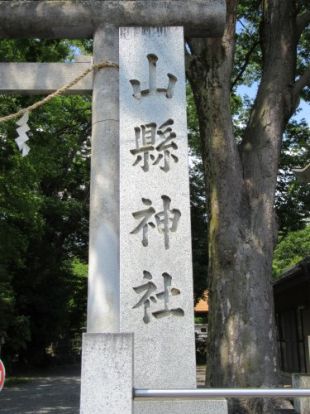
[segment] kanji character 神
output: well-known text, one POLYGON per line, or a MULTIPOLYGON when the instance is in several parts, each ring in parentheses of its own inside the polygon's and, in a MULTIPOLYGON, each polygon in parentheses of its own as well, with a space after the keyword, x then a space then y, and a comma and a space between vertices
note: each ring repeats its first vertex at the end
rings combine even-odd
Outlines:
POLYGON ((163 201, 163 210, 155 214, 156 210, 152 206, 152 201, 148 199, 142 198, 142 202, 149 208, 132 213, 133 217, 138 220, 142 219, 138 225, 138 226, 133 229, 130 234, 136 234, 140 231, 142 231, 142 242, 143 246, 148 246, 148 226, 155 228, 154 222, 148 220, 150 220, 154 214, 154 216, 157 228, 160 233, 164 234, 164 238, 165 248, 169 250, 170 244, 170 238, 169 236, 170 232, 176 232, 181 214, 180 210, 176 209, 170 209, 171 199, 165 195, 161 196, 161 197, 163 201))

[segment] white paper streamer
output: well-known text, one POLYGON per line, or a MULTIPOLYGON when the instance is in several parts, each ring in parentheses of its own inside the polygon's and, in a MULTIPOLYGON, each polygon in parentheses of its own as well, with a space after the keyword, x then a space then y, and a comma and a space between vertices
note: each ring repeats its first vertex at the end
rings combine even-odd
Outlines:
POLYGON ((30 129, 27 123, 29 118, 29 113, 27 110, 24 114, 16 123, 19 127, 18 129, 17 127, 18 138, 14 139, 17 144, 21 152, 23 157, 28 155, 30 148, 26 143, 29 139, 27 135, 27 133, 30 129))

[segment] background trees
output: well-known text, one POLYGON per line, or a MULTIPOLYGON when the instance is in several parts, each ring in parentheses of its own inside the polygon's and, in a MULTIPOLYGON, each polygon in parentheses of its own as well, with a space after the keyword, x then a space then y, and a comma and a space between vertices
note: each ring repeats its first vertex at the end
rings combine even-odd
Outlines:
POLYGON ((291 267, 302 260, 310 254, 310 226, 308 226, 303 229, 291 232, 282 239, 277 246, 274 253, 273 268, 273 274, 275 278, 280 277, 283 272, 287 269, 291 267))
MULTIPOLYGON (((87 262, 89 174, 90 97, 63 97, 53 100, 41 110, 33 113, 29 122, 31 129, 31 151, 26 158, 21 157, 15 145, 16 127, 14 121, 0 125, 1 150, 0 155, 0 283, 1 287, 0 302, 1 315, 0 322, 0 336, 5 342, 2 351, 6 361, 11 362, 15 360, 28 364, 43 364, 53 356, 71 361, 76 338, 80 339, 86 311, 86 268, 81 264, 87 262)), ((73 53, 72 45, 64 41, 23 40, 19 41, 0 41, 0 61, 58 61, 70 58, 73 53)), ((36 98, 0 96, 1 114, 14 112, 20 107, 28 106, 36 98)))

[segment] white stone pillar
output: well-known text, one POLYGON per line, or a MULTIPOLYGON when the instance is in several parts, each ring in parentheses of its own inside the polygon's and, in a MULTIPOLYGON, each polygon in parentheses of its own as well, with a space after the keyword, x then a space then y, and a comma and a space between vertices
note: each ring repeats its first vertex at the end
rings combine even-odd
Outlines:
MULTIPOLYGON (((191 242, 186 111, 184 49, 183 27, 157 28, 133 28, 120 28, 120 269, 120 323, 121 331, 134 333, 134 386, 138 388, 196 388, 196 381, 191 242)), ((203 414, 207 413, 227 414, 226 400, 209 401, 137 401, 134 405, 134 414, 203 414)))
POLYGON ((192 388, 196 386, 196 374, 193 310, 191 239, 189 196, 188 160, 183 27, 157 28, 134 28, 120 28, 120 220, 121 330, 135 333, 135 388, 192 388))
MULTIPOLYGON (((105 68, 94 73, 92 117, 92 136, 90 211, 89 277, 88 282, 88 295, 87 332, 119 332, 119 312, 120 308, 119 299, 119 115, 118 70, 114 68, 105 68)), ((98 63, 104 60, 109 60, 118 64, 118 29, 110 25, 97 29, 94 38, 94 63, 98 63)))

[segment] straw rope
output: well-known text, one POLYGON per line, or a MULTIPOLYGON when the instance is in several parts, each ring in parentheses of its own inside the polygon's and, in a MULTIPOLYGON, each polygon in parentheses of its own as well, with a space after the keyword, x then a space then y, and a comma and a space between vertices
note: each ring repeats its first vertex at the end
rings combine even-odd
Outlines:
POLYGON ((42 106, 48 102, 52 99, 65 93, 69 89, 77 83, 91 72, 95 70, 109 67, 114 68, 119 68, 118 64, 108 61, 103 61, 97 64, 94 64, 87 69, 83 72, 77 77, 67 84, 58 89, 41 100, 36 102, 28 107, 20 109, 18 112, 6 116, 0 117, 0 123, 21 117, 24 113, 32 111, 42 106))

